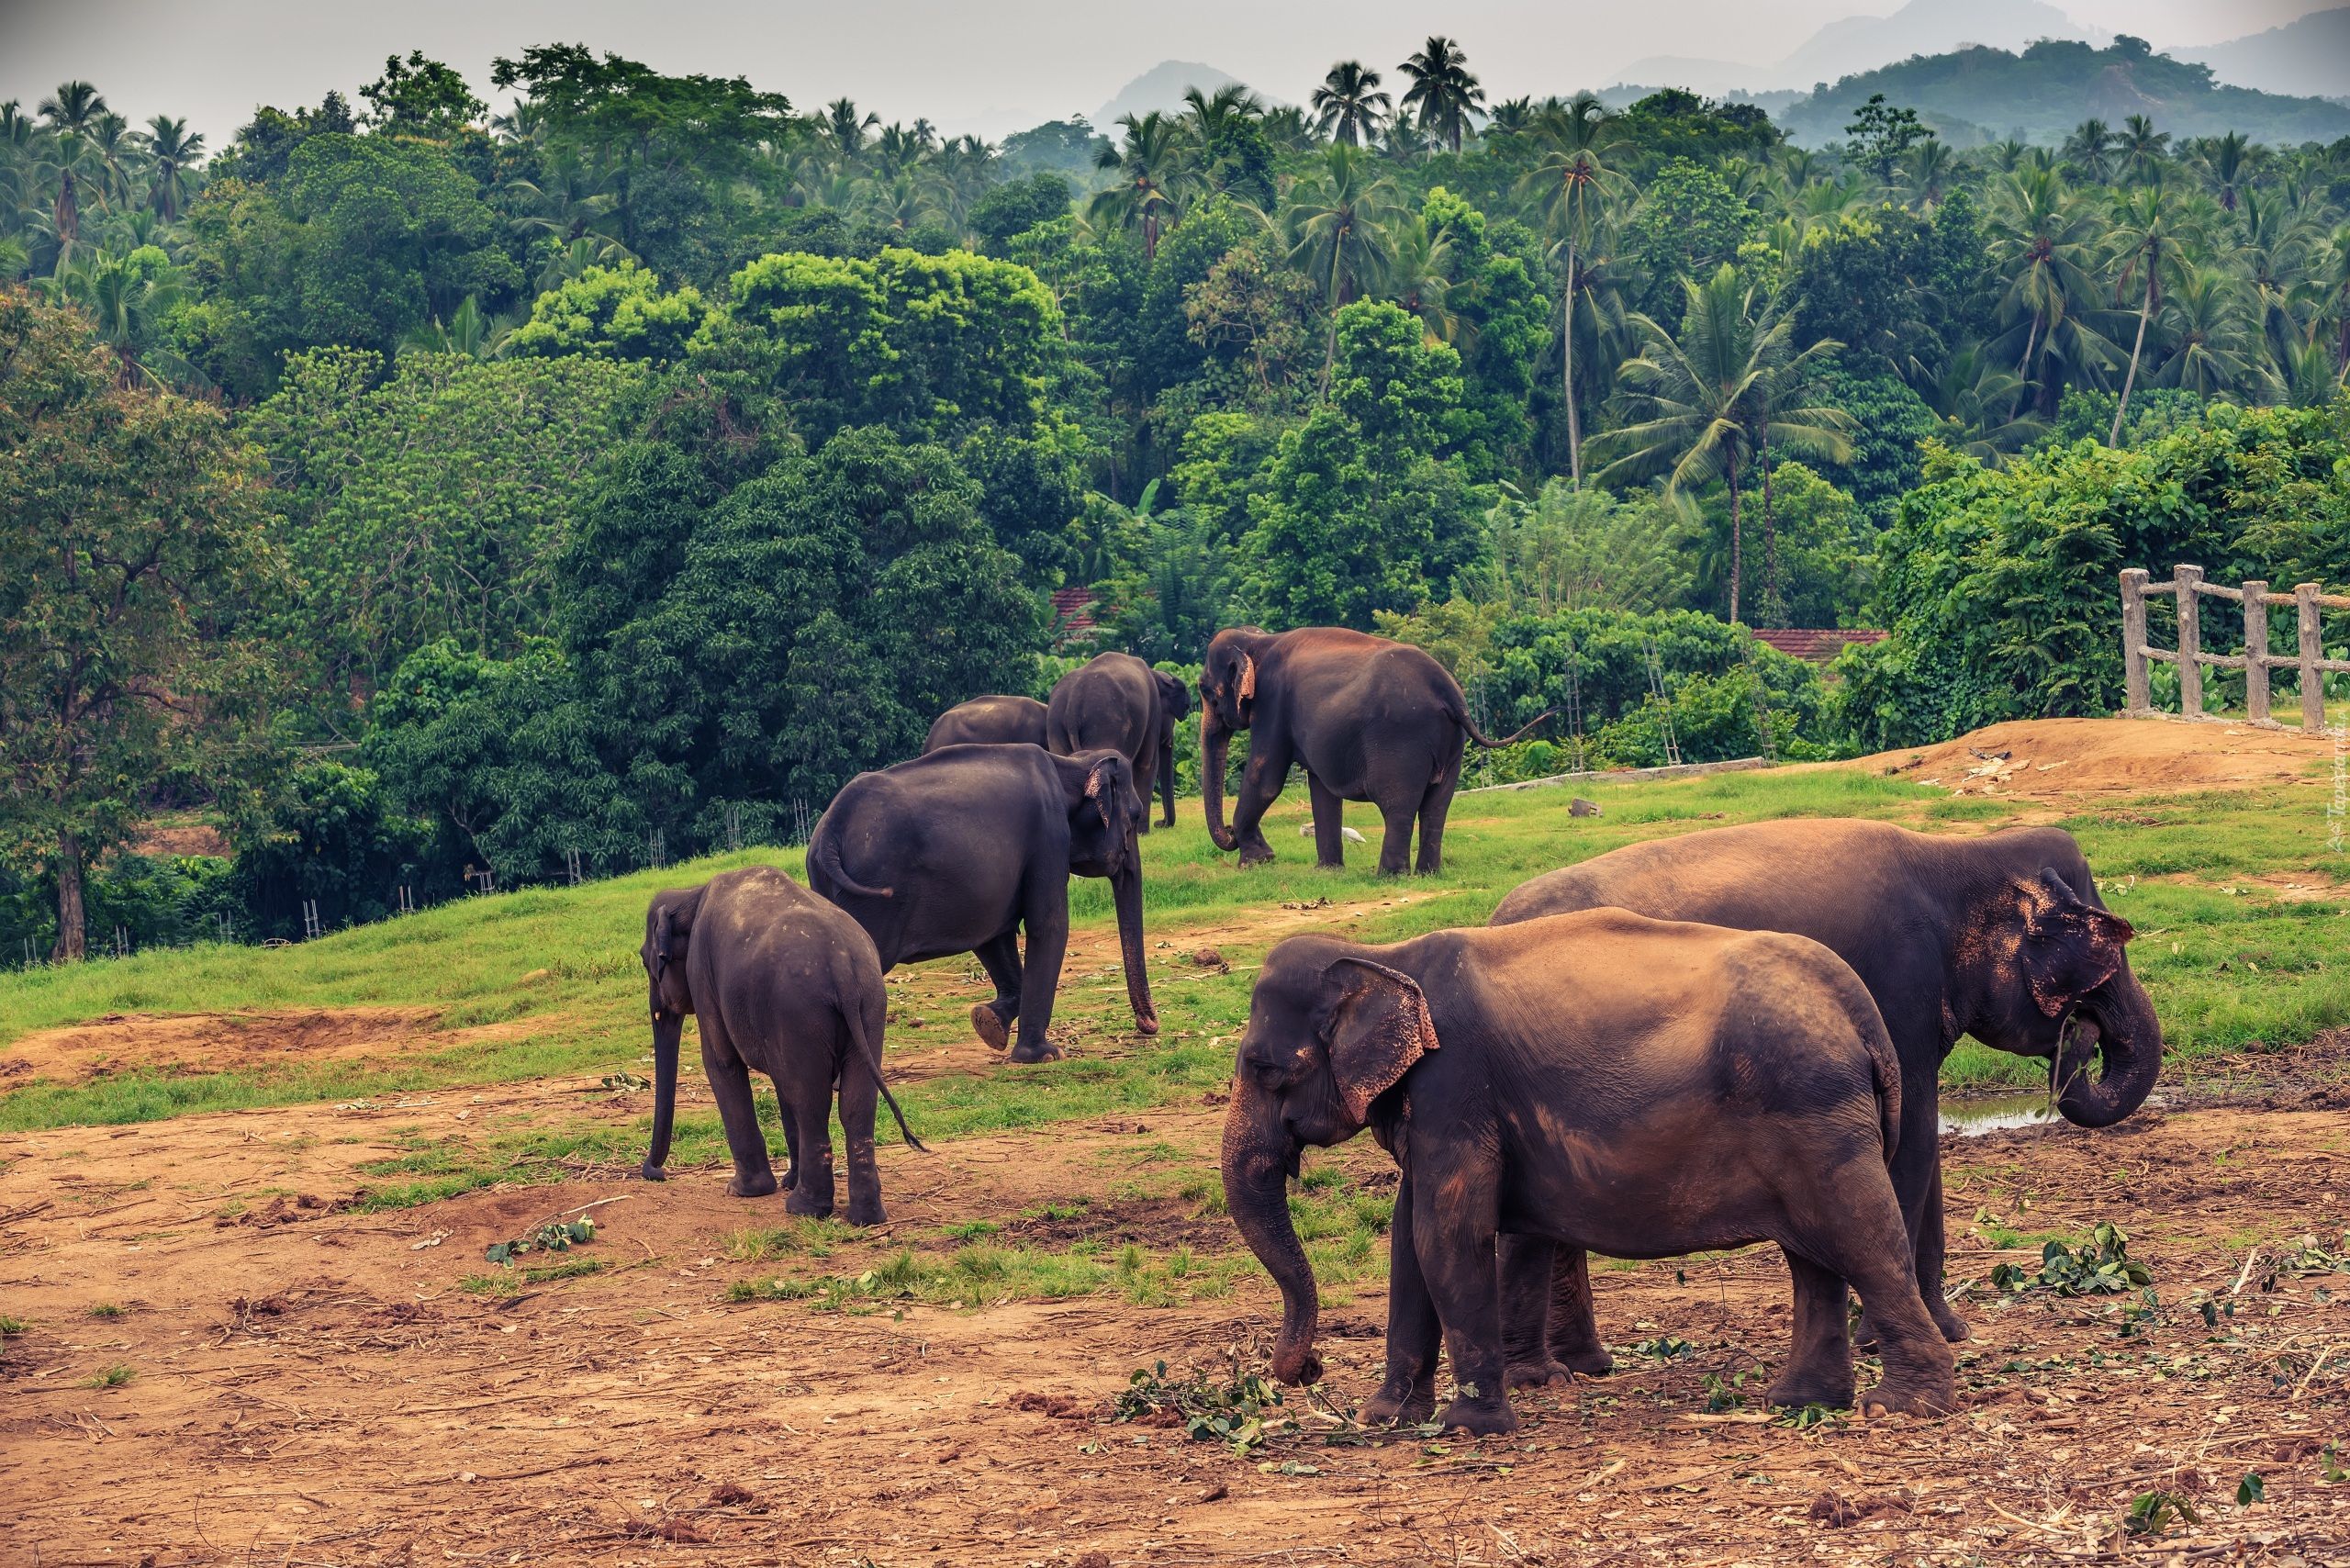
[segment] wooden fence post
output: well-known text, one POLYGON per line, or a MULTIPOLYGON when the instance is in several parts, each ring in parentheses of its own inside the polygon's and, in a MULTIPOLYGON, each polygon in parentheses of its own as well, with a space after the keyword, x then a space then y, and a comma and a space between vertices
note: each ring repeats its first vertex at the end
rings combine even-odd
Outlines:
POLYGON ((2125 715, 2135 717, 2148 712, 2151 706, 2148 665, 2145 654, 2147 633, 2144 589, 2150 576, 2144 568, 2125 568, 2120 575, 2123 618, 2123 650, 2125 665, 2125 715))
POLYGON ((2203 716, 2202 668, 2197 658, 2200 652, 2198 591, 2204 574, 2199 566, 2180 565, 2175 567, 2174 583, 2177 603, 2177 665, 2182 716, 2191 720, 2203 716))
POLYGON ((2243 584, 2243 605, 2246 657, 2245 701, 2248 722, 2264 727, 2272 723, 2269 715, 2268 642, 2266 614, 2266 591, 2269 584, 2264 580, 2248 580, 2243 584))
POLYGON ((2323 674, 2319 665, 2323 656, 2319 604, 2321 587, 2315 583, 2302 583, 2294 589, 2298 613, 2298 655, 2302 728, 2312 735, 2325 729, 2323 674))

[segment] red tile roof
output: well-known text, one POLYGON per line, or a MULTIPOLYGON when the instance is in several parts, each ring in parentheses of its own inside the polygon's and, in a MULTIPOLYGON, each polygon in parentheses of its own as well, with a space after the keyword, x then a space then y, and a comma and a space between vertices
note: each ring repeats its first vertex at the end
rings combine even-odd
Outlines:
POLYGON ((1061 588, 1051 594, 1051 602, 1054 618, 1054 634, 1058 637, 1066 637, 1094 629, 1096 622, 1091 611, 1097 601, 1093 591, 1088 588, 1061 588))
POLYGON ((1847 644, 1870 644, 1884 640, 1889 634, 1883 629, 1759 629, 1751 632, 1755 639, 1790 655, 1811 662, 1823 663, 1831 662, 1847 644))

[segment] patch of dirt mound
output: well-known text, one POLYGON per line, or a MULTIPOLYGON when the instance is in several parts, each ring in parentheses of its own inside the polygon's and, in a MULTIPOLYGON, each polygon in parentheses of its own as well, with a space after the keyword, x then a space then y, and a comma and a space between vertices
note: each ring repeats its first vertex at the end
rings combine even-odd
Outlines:
POLYGON ((2322 786, 2322 776, 2312 767, 2332 756, 2332 741, 2292 730, 2255 729, 2243 725, 2143 720, 2054 719, 2002 722, 1935 746, 1884 753, 1829 766, 1864 770, 1961 794, 2047 801, 2115 798, 2198 790, 2254 789, 2297 782, 2322 786))
POLYGON ((293 1059, 337 1059, 383 1055, 448 1043, 451 1036, 431 1035, 440 1014, 428 1008, 344 1008, 266 1014, 166 1015, 111 1014, 94 1022, 28 1034, 7 1046, 0 1056, 0 1077, 14 1079, 30 1072, 53 1081, 79 1082, 128 1070, 151 1069, 176 1073, 213 1072, 293 1059))

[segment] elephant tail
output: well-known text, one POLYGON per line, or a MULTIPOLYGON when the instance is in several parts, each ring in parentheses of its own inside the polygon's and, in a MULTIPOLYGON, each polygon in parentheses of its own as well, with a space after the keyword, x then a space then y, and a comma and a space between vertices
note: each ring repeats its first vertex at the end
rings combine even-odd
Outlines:
POLYGON ((847 872, 842 861, 836 835, 821 823, 810 845, 809 857, 831 879, 846 891, 868 897, 889 898, 893 896, 893 889, 888 886, 877 888, 861 883, 847 872))
POLYGON ((1458 719, 1468 736, 1483 748, 1494 749, 1513 744, 1524 738, 1539 726, 1557 715, 1558 710, 1552 709, 1545 711, 1509 735, 1497 740, 1486 736, 1464 710, 1458 719))
MULTIPOLYGON (((920 1152, 931 1152, 912 1132, 882 1073, 877 1014, 886 1009, 886 1002, 868 1006, 861 997, 858 1002, 843 1008, 855 1050, 873 1079, 908 1145, 920 1152)), ((855 988, 845 983, 836 984, 836 993, 845 997, 857 994, 855 988)))
POLYGON ((1878 1103, 1885 1160, 1889 1168, 1898 1150, 1902 1108, 1901 1077, 1898 1060, 1880 1018, 1872 1003, 1863 1016, 1858 1019, 1863 1044, 1869 1054, 1875 1097, 1878 1103))

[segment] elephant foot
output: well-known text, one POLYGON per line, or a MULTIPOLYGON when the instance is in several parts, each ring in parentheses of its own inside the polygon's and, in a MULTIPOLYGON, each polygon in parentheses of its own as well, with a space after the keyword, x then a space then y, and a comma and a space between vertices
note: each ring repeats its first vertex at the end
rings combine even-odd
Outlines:
POLYGON ((1602 1377, 1612 1373, 1615 1364, 1611 1355, 1603 1346, 1595 1342, 1589 1345, 1568 1348, 1552 1348, 1551 1361, 1562 1364, 1576 1374, 1586 1377, 1602 1377))
POLYGON ((1005 1022, 990 1003, 974 1005, 970 1014, 970 1021, 975 1032, 990 1050, 1001 1053, 1010 1049, 1010 1033, 1005 1022))
POLYGON ((641 1178, 647 1182, 657 1182, 666 1181, 666 1172, 663 1167, 648 1159, 642 1164, 640 1170, 641 1178))
POLYGON ((1031 1064, 1061 1059, 1065 1053, 1058 1044, 1046 1037, 1042 1044, 1034 1047, 1024 1039, 1010 1052, 1010 1060, 1016 1063, 1031 1064))
POLYGON ((1834 1409, 1849 1409, 1853 1404, 1852 1383, 1849 1371, 1840 1376, 1830 1373, 1808 1372, 1792 1369, 1768 1388, 1765 1398, 1771 1406, 1798 1408, 1814 1405, 1834 1409))
POLYGON ((886 1210, 880 1200, 877 1197, 867 1201, 852 1197, 846 1217, 849 1224, 859 1226, 874 1226, 887 1223, 886 1210))
POLYGON ((1243 848, 1239 854, 1238 862, 1243 868, 1270 863, 1275 857, 1270 846, 1259 847, 1251 846, 1243 848))
POLYGON ((1861 1410, 1863 1417, 1874 1417, 1893 1414, 1930 1417, 1947 1416, 1956 1406, 1952 1381, 1946 1376, 1934 1380, 1897 1379, 1890 1375, 1861 1398, 1861 1410))
POLYGON ((1427 1422, 1434 1413, 1434 1397, 1432 1384, 1427 1379, 1416 1383, 1400 1383, 1400 1380, 1391 1377, 1364 1406, 1361 1419, 1367 1424, 1393 1424, 1415 1426, 1427 1422))
POLYGON ((832 1215, 834 1206, 830 1191, 819 1193, 811 1184, 795 1188, 790 1193, 785 1205, 787 1214, 800 1217, 822 1218, 832 1215))
POLYGON ((1504 1377, 1505 1390, 1535 1389, 1566 1389, 1575 1381, 1575 1373, 1568 1365, 1547 1358, 1516 1361, 1507 1364, 1504 1377))
POLYGON ((725 1189, 727 1195, 739 1198, 755 1198, 771 1195, 778 1190, 778 1184, 771 1170, 749 1173, 738 1171, 728 1182, 725 1189))
POLYGON ((1443 1429, 1462 1431, 1476 1436, 1507 1435, 1517 1431, 1517 1418, 1505 1398, 1473 1399, 1462 1396, 1454 1399, 1446 1408, 1439 1419, 1443 1429))
POLYGON ((1972 1336, 1971 1327, 1937 1292, 1927 1303, 1930 1315, 1947 1343, 1958 1343, 1969 1340, 1972 1336))

